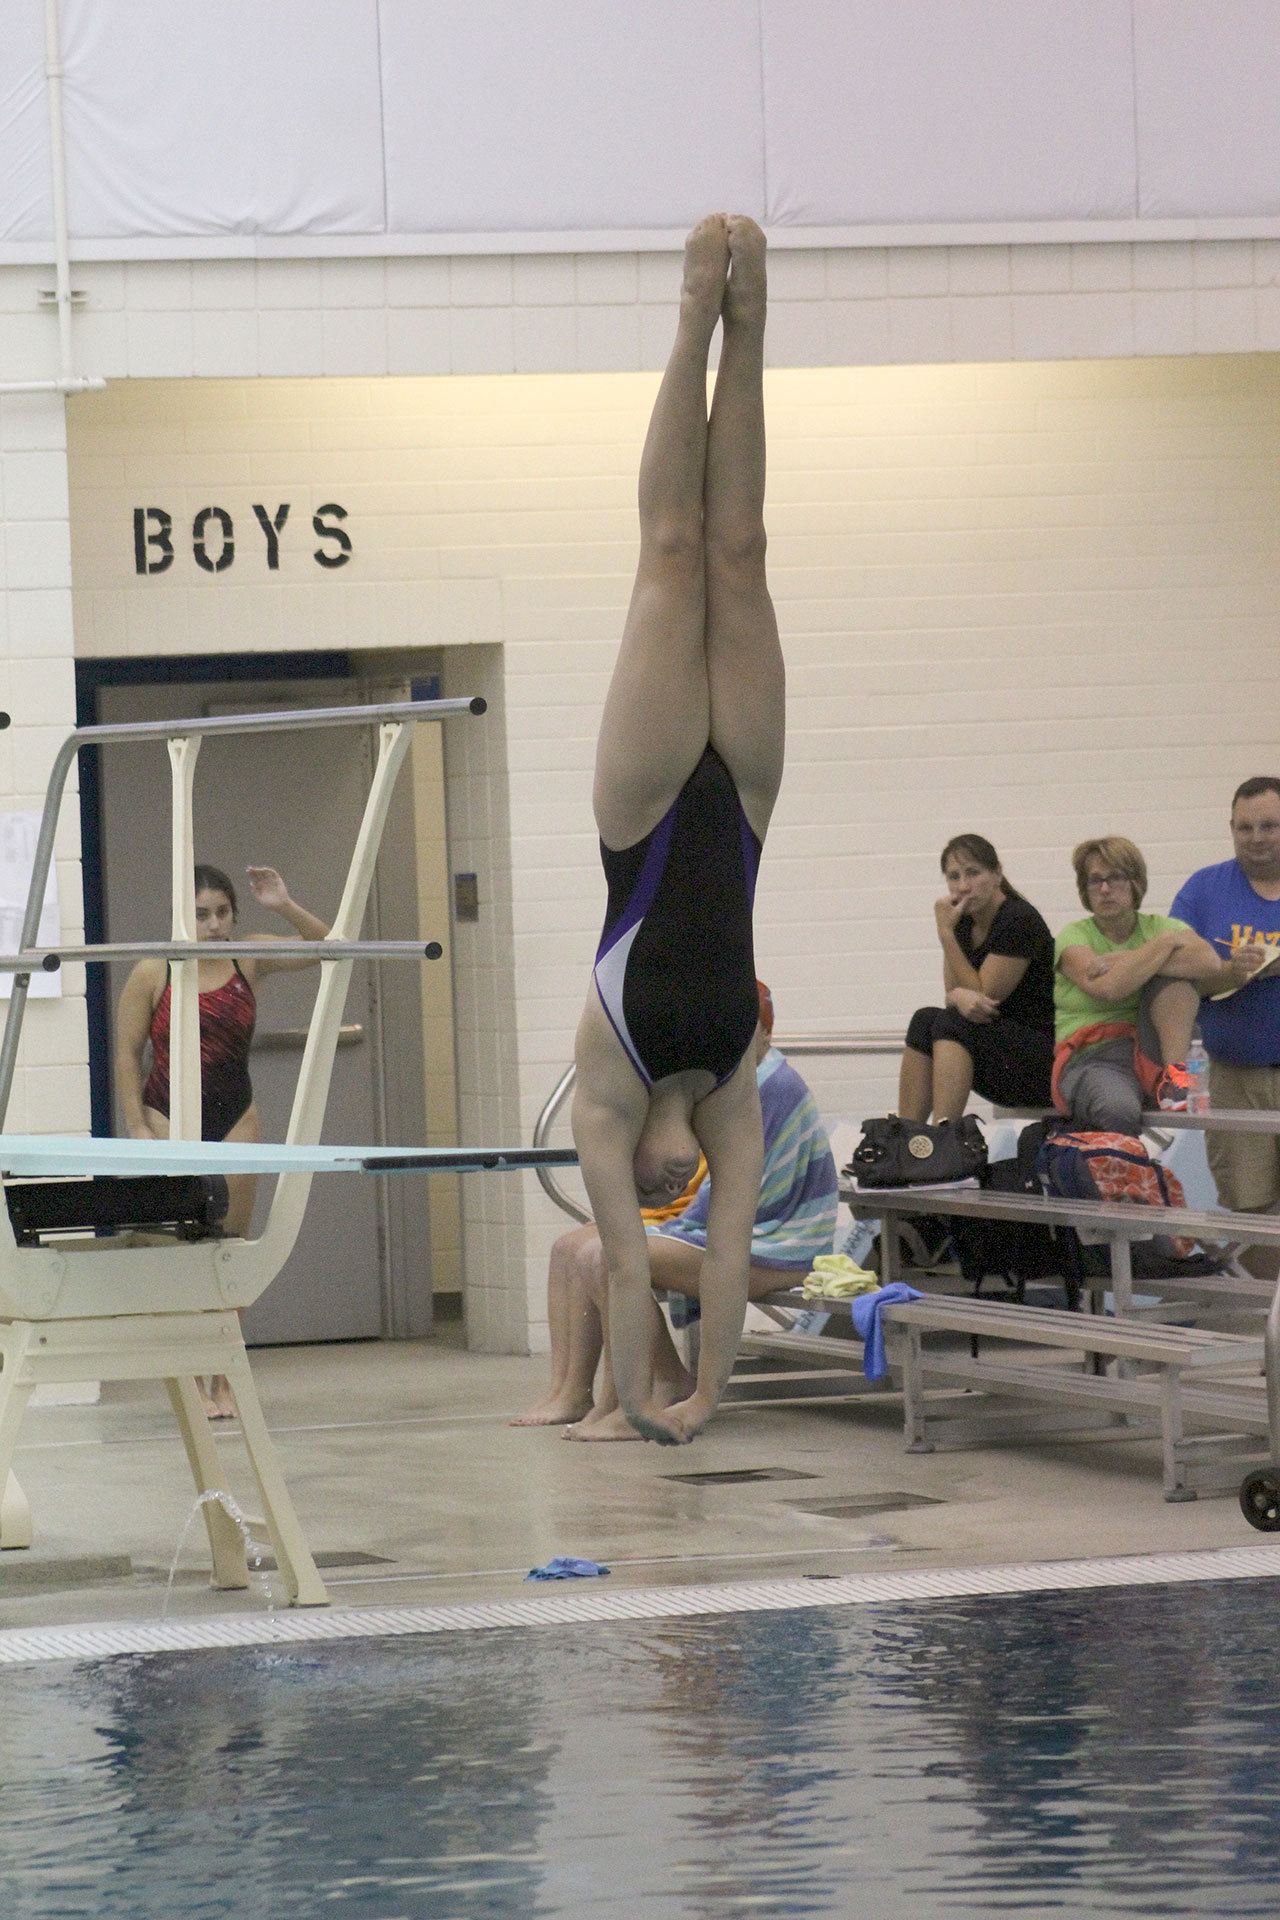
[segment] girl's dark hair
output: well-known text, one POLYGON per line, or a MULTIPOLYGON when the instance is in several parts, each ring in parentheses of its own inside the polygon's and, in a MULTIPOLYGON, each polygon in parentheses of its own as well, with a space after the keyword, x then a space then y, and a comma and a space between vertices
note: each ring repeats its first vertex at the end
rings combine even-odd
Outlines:
POLYGON ((197 863, 194 868, 195 893, 208 889, 222 892, 229 900, 234 918, 238 913, 237 897, 234 886, 229 877, 221 870, 214 866, 203 863, 197 863))
MULTIPOLYGON (((991 842, 983 836, 973 833, 963 833, 953 837, 945 846, 940 857, 940 866, 944 873, 949 859, 956 855, 965 855, 987 871, 996 872, 1001 870, 1001 863, 996 850, 991 842)), ((1001 882, 1007 897, 1018 899, 1023 898, 1002 873, 1001 882)))

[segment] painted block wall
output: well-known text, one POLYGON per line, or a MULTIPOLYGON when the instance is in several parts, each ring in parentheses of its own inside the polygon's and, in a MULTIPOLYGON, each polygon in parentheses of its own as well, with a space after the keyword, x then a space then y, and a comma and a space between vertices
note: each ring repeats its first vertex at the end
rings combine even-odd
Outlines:
MULTIPOLYGON (((769 374, 771 572, 790 670, 789 767, 763 870, 757 920, 760 968, 774 986, 781 1025, 795 1029, 897 1028, 938 986, 931 912, 938 847, 953 830, 974 827, 995 839, 1014 878, 1057 925, 1077 911, 1067 857, 1075 839, 1095 830, 1128 831, 1146 847, 1158 907, 1192 866, 1225 854, 1227 797, 1238 779, 1276 764, 1275 617, 1280 571, 1280 360, 1248 355, 932 367, 778 370, 769 374)), ((448 692, 484 692, 490 715, 445 735, 452 865, 481 875, 481 923, 454 929, 458 1094, 466 1138, 525 1138, 566 1061, 604 900, 588 803, 595 728, 626 604, 635 553, 634 477, 655 377, 634 373, 513 378, 123 384, 70 408, 78 633, 95 651, 145 645, 441 645, 448 692), (313 580, 308 541, 281 559, 278 577, 248 571, 218 612, 221 581, 175 565, 156 581, 132 577, 127 510, 145 495, 189 508, 215 497, 240 517, 260 487, 298 475, 346 505, 357 557, 349 580, 313 580)), ((539 1340, 546 1248, 562 1220, 534 1183, 494 1177, 464 1182, 468 1331, 474 1345, 500 1350, 539 1340)), ((890 1064, 859 1060, 813 1073, 828 1111, 860 1113, 891 1103, 890 1064)))
MULTIPOLYGON (((55 751, 75 719, 73 636, 65 419, 60 395, 0 395, 0 706, 14 722, 0 737, 0 811, 40 811, 55 751)), ((83 967, 65 967, 60 973, 61 997, 28 1001, 19 1059, 5 1125, 11 1131, 61 1132, 88 1129, 87 1054, 83 967)), ((55 844, 63 940, 71 944, 83 938, 77 786, 72 774, 55 844)))
MULTIPOLYGON (((1064 855, 1079 831, 1112 826, 1144 841, 1159 905, 1190 866, 1225 853, 1225 802, 1236 779, 1274 764, 1280 242, 1240 241, 788 250, 772 258, 770 560, 791 668, 790 766, 760 888, 760 958, 788 1027, 894 1026, 936 985, 930 916, 937 845, 958 825, 986 830, 1053 921, 1075 911, 1064 855)), ((676 256, 596 253, 413 259, 161 261, 76 266, 78 365, 113 385, 69 402, 75 648, 81 655, 327 645, 441 649, 450 691, 487 691, 494 708, 485 738, 451 747, 447 774, 454 866, 478 871, 488 918, 456 934, 459 1102, 464 1135, 525 1136, 565 1062, 603 900, 587 800, 594 733, 635 559, 634 476, 648 408, 671 335, 676 256), (235 568, 212 584, 187 557, 159 581, 133 577, 128 511, 159 488, 180 522, 214 501, 247 516, 235 568), (323 578, 311 557, 310 514, 339 491, 351 510, 358 564, 323 578), (253 500, 294 501, 277 573, 250 572, 253 500)), ((3 608, 8 699, 28 732, 0 736, 0 777, 17 804, 36 804, 53 744, 73 718, 62 402, 43 396, 0 400, 9 555, 3 608)), ((465 1182, 469 1335, 477 1346, 540 1344, 546 1248, 563 1219, 531 1182, 465 1182)), ((45 1049, 30 1124, 86 1123, 83 1014, 69 1002, 33 1010, 27 1045, 45 1049)), ((55 323, 37 304, 47 268, 0 271, 0 377, 37 378, 53 371, 55 323)), ((890 1062, 808 1067, 830 1113, 884 1108, 891 1096, 890 1062)), ((60 843, 67 934, 77 932, 74 820, 60 843)), ((11 1122, 27 1124, 28 1075, 11 1122)))
MULTIPOLYGON (((396 258, 183 260, 75 263, 79 370, 117 378, 551 372, 656 369, 664 363, 680 269, 674 253, 561 253, 396 258)), ((1280 239, 1099 241, 1070 244, 795 248, 771 255, 770 363, 776 367, 1280 351, 1280 239)), ((56 321, 38 302, 54 281, 47 266, 0 267, 0 379, 49 379, 57 369, 56 321)))

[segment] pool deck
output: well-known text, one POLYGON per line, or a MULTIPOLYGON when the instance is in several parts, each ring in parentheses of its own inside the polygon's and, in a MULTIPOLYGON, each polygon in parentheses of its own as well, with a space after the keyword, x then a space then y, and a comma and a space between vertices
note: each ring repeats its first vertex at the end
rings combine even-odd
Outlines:
MULTIPOLYGON (((253 1369, 299 1515, 335 1606, 442 1605, 538 1592, 522 1583, 529 1568, 565 1553, 609 1564, 611 1589, 821 1574, 947 1568, 1258 1545, 1232 1497, 1167 1505, 1160 1496, 1158 1443, 1115 1433, 1050 1437, 1033 1444, 912 1456, 902 1448, 900 1400, 884 1396, 840 1408, 797 1407, 726 1410, 692 1448, 566 1444, 558 1429, 512 1429, 507 1419, 538 1396, 546 1375, 545 1359, 472 1355, 462 1349, 459 1328, 445 1324, 435 1341, 257 1350, 253 1369), (776 1477, 707 1486, 668 1476, 755 1469, 776 1477), (844 1516, 813 1511, 814 1504, 862 1507, 844 1516)), ((0 1628, 159 1618, 172 1557, 193 1503, 189 1471, 162 1387, 109 1385, 99 1405, 34 1408, 25 1420, 15 1465, 34 1512, 33 1548, 0 1554, 0 1628)), ((203 1525, 188 1533, 168 1612, 176 1619, 262 1611, 262 1591, 216 1592, 209 1587, 203 1525)), ((234 1425, 219 1425, 235 1494, 249 1513, 256 1505, 234 1425)))

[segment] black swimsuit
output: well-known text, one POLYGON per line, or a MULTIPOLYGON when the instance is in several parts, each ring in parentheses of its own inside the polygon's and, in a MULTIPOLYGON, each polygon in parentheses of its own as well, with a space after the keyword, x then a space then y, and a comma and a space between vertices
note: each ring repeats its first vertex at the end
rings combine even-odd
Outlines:
POLYGON ((752 937, 752 910, 761 843, 747 821, 733 779, 719 754, 709 745, 671 808, 649 835, 626 849, 613 850, 600 843, 609 904, 593 973, 601 1004, 633 1066, 646 1085, 673 1073, 701 1070, 712 1073, 718 1086, 730 1077, 751 1043, 759 1012, 752 937))

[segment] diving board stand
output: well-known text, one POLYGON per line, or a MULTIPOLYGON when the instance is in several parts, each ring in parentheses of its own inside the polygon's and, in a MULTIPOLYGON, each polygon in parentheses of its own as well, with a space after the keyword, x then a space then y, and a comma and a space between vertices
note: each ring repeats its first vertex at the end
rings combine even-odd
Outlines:
MULTIPOLYGON (((30 1509, 10 1468, 22 1419, 36 1385, 92 1379, 155 1379, 166 1383, 198 1494, 227 1490, 226 1476, 194 1383, 197 1374, 225 1373, 235 1393, 245 1445, 282 1577, 293 1605, 324 1605, 328 1601, 287 1490, 254 1385, 238 1317, 276 1277, 294 1248, 315 1171, 426 1173, 470 1167, 513 1168, 533 1162, 514 1149, 327 1148, 319 1144, 340 1022, 355 958, 402 947, 420 959, 440 954, 413 943, 362 942, 359 936, 392 792, 417 722, 485 711, 483 699, 457 699, 89 727, 71 733, 54 758, 37 843, 19 953, 0 960, 15 978, 0 1054, 0 1127, 9 1102, 31 972, 62 960, 114 958, 119 949, 37 947, 38 921, 67 777, 81 748, 111 743, 165 743, 172 768, 172 938, 133 949, 169 958, 172 970, 170 1141, 57 1140, 0 1133, 0 1174, 4 1179, 229 1170, 279 1174, 261 1237, 177 1240, 146 1231, 111 1238, 76 1232, 47 1244, 20 1244, 6 1205, 0 1212, 0 1548, 31 1545, 30 1509), (198 749, 207 735, 349 726, 376 727, 379 750, 339 906, 328 937, 310 945, 322 971, 284 1146, 238 1147, 200 1142, 199 944, 195 938, 192 796, 198 749)), ((219 1503, 204 1506, 216 1587, 244 1588, 249 1580, 242 1535, 219 1503)))

